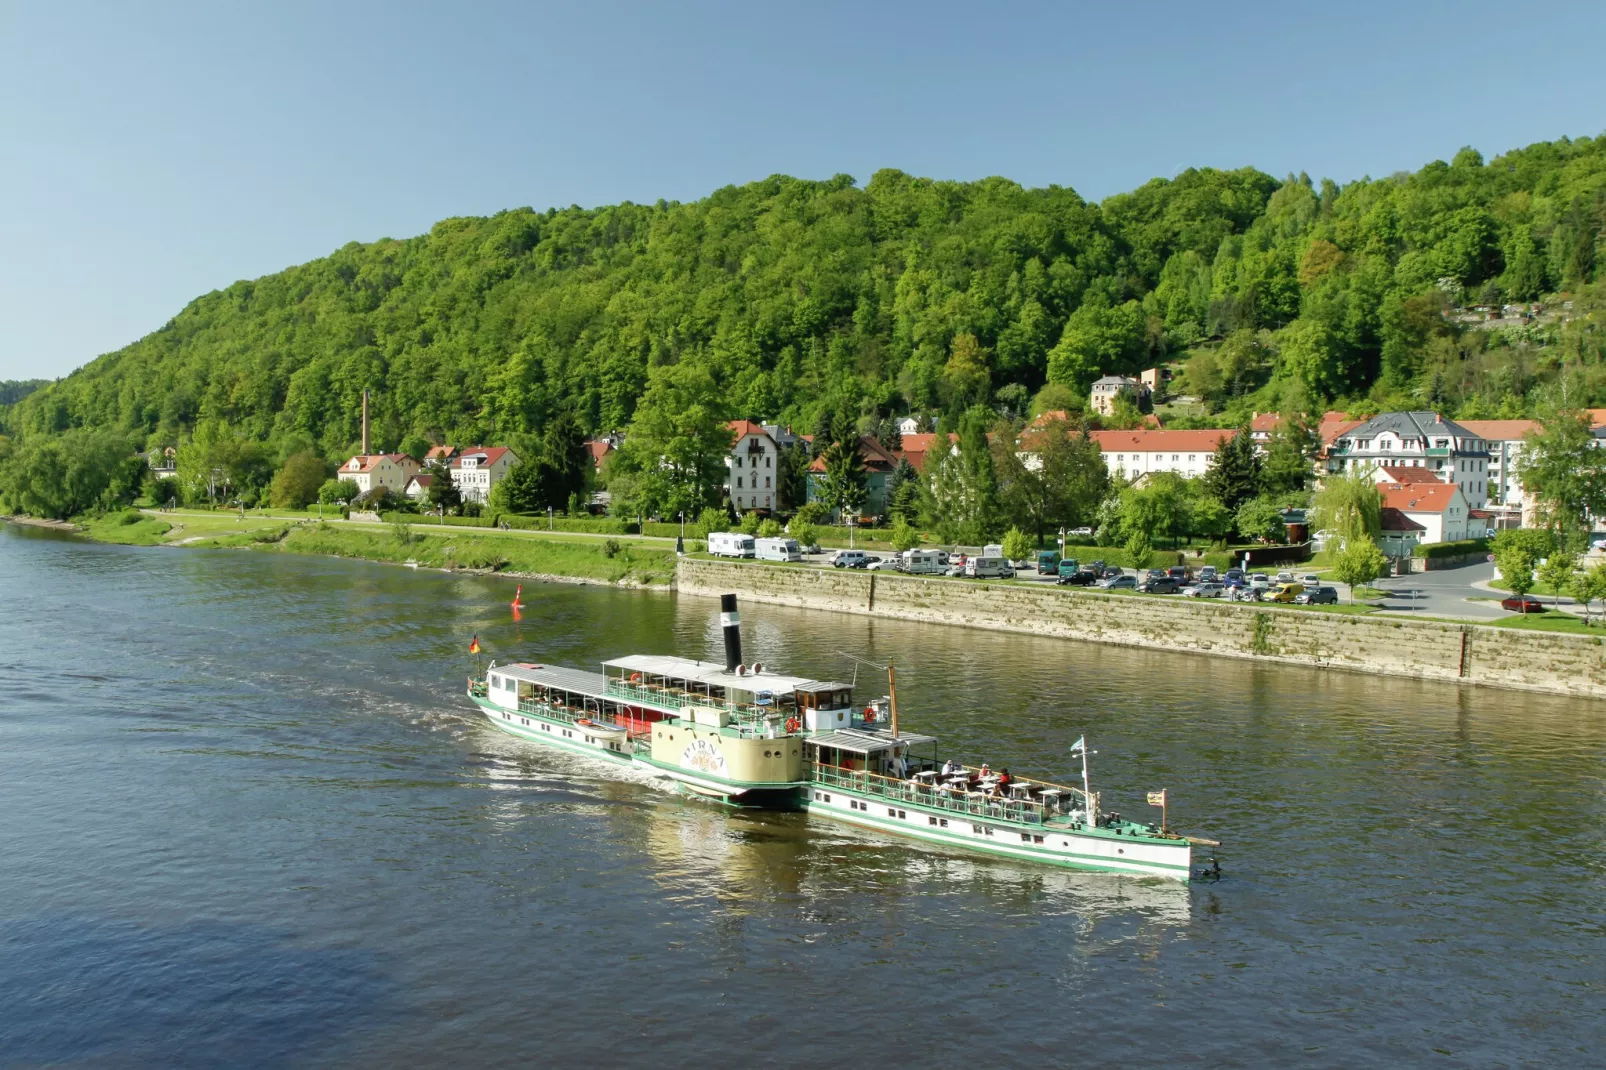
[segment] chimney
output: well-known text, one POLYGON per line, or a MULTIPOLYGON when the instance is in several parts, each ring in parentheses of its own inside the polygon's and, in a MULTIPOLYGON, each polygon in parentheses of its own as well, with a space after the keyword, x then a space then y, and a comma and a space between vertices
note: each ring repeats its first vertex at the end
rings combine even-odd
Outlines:
POLYGON ((368 410, 369 392, 365 389, 362 396, 362 436, 361 453, 366 457, 369 453, 369 415, 368 410))
POLYGON ((734 671, 741 662, 741 643, 739 613, 737 611, 737 596, 733 594, 721 594, 721 612, 720 617, 723 631, 726 659, 726 671, 734 671))

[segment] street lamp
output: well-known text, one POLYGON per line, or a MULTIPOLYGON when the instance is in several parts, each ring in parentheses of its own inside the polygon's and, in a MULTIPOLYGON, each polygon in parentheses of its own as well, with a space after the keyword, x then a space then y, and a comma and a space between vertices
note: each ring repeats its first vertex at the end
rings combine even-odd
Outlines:
POLYGON ((677 537, 676 552, 678 557, 684 555, 685 514, 683 509, 678 514, 680 525, 680 531, 677 537))
POLYGON ((1066 530, 1063 526, 1059 528, 1058 535, 1059 555, 1062 560, 1065 558, 1066 540, 1066 530))

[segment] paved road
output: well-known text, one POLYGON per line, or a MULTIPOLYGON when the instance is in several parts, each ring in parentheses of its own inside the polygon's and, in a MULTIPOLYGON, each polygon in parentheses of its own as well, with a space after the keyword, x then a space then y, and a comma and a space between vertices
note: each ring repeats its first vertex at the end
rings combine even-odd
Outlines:
MULTIPOLYGON (((1377 581, 1372 585, 1390 593, 1382 604, 1387 611, 1409 614, 1462 617, 1483 620, 1503 618, 1508 615, 1495 601, 1469 601, 1469 599, 1496 599, 1500 593, 1474 586, 1474 582, 1486 582, 1492 578, 1494 566, 1487 562, 1457 568, 1418 573, 1377 581)), ((1340 586, 1347 601, 1348 590, 1340 586)))

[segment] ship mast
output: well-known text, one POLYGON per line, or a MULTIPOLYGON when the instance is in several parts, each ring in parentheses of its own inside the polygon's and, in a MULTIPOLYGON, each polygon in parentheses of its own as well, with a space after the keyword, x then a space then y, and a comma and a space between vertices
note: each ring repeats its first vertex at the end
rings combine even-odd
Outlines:
POLYGON ((894 663, 890 659, 887 667, 889 682, 890 729, 894 740, 899 737, 894 663))

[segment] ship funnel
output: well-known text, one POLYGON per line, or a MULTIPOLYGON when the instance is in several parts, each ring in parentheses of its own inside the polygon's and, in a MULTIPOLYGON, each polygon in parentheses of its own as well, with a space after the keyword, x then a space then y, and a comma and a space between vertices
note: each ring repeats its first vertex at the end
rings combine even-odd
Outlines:
POLYGON ((726 662, 726 671, 735 672, 741 664, 742 657, 739 615, 737 611, 737 595, 724 593, 721 597, 721 612, 720 617, 723 630, 726 662))

